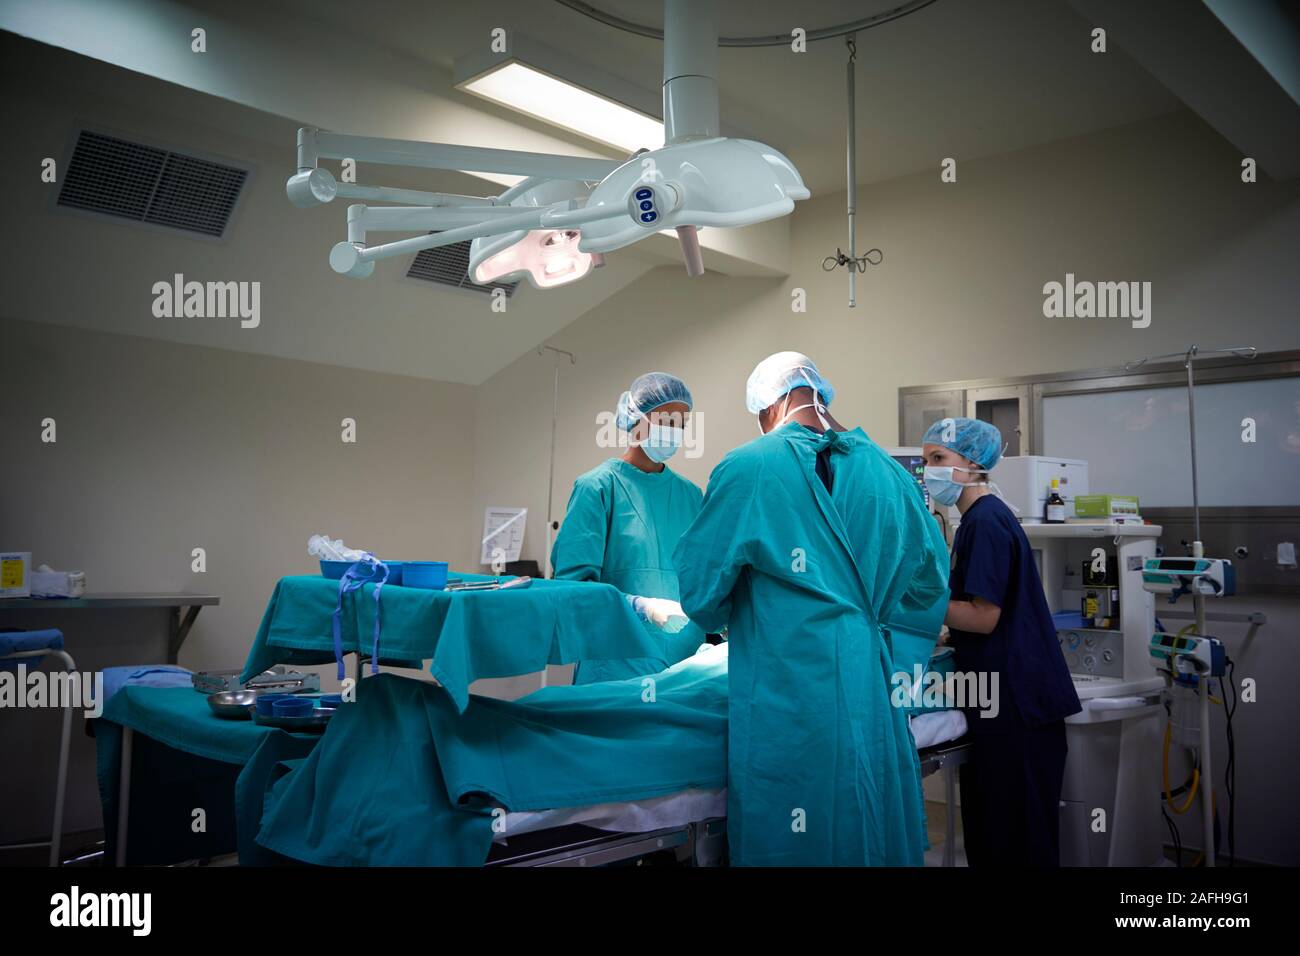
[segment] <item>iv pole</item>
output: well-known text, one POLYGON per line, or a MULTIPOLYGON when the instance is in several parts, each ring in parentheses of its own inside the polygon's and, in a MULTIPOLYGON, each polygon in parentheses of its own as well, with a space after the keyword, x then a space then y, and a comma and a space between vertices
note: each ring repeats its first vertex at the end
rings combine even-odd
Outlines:
POLYGON ((856 274, 865 271, 866 264, 879 265, 883 258, 880 248, 873 248, 859 258, 856 253, 855 221, 856 217, 856 149, 855 92, 856 34, 851 33, 845 38, 849 55, 846 68, 847 106, 847 185, 846 189, 849 242, 849 251, 847 255, 838 247, 835 256, 827 256, 823 261, 823 269, 828 272, 839 266, 847 267, 849 275, 849 308, 856 308, 856 274))
MULTIPOLYGON (((849 259, 854 259, 856 254, 855 216, 856 208, 856 141, 855 118, 855 70, 856 52, 855 35, 850 35, 846 42, 850 53, 846 66, 848 120, 847 137, 847 212, 849 236, 849 259)), ((853 309, 856 305, 856 270, 849 268, 849 307, 853 309)))
MULTIPOLYGON (((546 541, 544 559, 544 572, 547 579, 552 577, 551 553, 554 532, 558 529, 558 525, 554 520, 552 511, 553 503, 553 492, 558 411, 559 373, 560 365, 557 359, 554 369, 552 420, 547 500, 546 541)), ((571 365, 576 364, 576 357, 573 353, 544 344, 537 349, 537 355, 543 355, 548 351, 568 357, 571 365)), ((540 673, 540 687, 547 687, 547 671, 544 666, 540 673)))
MULTIPOLYGON (((552 421, 547 501, 546 534, 546 549, 544 557, 545 578, 551 578, 553 571, 550 558, 553 535, 558 526, 553 517, 553 492, 558 411, 559 373, 560 366, 557 360, 554 370, 552 421)), ((548 351, 568 357, 571 365, 576 364, 576 357, 573 353, 544 344, 536 350, 538 355, 543 355, 548 351)))
MULTIPOLYGON (((1218 349, 1202 351, 1195 343, 1182 353, 1170 353, 1141 359, 1124 365, 1127 373, 1151 361, 1169 358, 1182 358, 1187 374, 1187 390, 1189 406, 1189 427, 1194 530, 1193 557, 1202 559, 1204 551, 1200 522, 1194 393, 1194 362, 1200 356, 1232 354, 1238 357, 1253 359, 1258 354, 1255 347, 1218 349)), ((1200 774, 1202 782, 1201 802, 1204 846, 1203 858, 1205 867, 1215 867, 1215 857, 1213 817, 1213 779, 1211 766, 1209 705, 1210 689, 1209 677, 1202 676, 1198 684, 1200 720, 1200 774)), ((1193 596, 1196 635, 1205 637, 1205 596, 1194 591, 1193 596)))

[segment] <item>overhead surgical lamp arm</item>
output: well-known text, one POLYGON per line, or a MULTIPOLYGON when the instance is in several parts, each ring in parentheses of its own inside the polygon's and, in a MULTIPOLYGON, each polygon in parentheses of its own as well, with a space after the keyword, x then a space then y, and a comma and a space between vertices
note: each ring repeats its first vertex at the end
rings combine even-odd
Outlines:
POLYGON ((469 226, 497 222, 520 215, 519 209, 508 205, 494 206, 383 206, 373 207, 362 204, 354 204, 348 207, 348 242, 365 244, 367 232, 378 231, 442 231, 469 226))
POLYGON ((572 201, 510 215, 495 216, 473 224, 436 233, 369 247, 350 241, 339 242, 331 251, 330 263, 335 272, 361 277, 372 272, 374 261, 453 244, 467 240, 518 230, 547 229, 566 229, 593 222, 627 216, 626 209, 611 207, 574 208, 572 201))
POLYGON ((457 145, 359 136, 322 131, 310 126, 298 130, 297 156, 299 173, 316 168, 319 158, 348 159, 382 164, 437 169, 475 171, 556 179, 600 181, 622 163, 615 161, 457 145))
POLYGON ((483 197, 441 193, 382 186, 367 186, 351 183, 337 183, 335 193, 338 197, 374 201, 399 202, 417 204, 428 207, 467 206, 492 206, 497 204, 497 197, 483 197))

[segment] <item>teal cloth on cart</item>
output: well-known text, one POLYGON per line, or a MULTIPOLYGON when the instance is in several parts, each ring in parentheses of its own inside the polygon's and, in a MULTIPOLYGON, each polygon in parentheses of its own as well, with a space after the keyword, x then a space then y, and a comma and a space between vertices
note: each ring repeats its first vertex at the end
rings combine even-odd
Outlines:
POLYGON ((171 747, 211 759, 234 764, 244 764, 261 743, 263 737, 276 729, 248 721, 218 717, 208 705, 206 696, 190 687, 161 688, 127 685, 110 699, 96 728, 96 740, 102 739, 101 733, 112 734, 115 727, 119 741, 122 726, 129 727, 171 747))
POLYGON ((320 745, 294 771, 279 778, 270 788, 258 844, 285 856, 321 865, 481 865, 487 858, 497 827, 509 811, 537 810, 648 798, 691 788, 721 788, 726 780, 727 656, 722 648, 684 661, 656 675, 600 683, 547 688, 514 702, 471 695, 464 713, 458 713, 446 695, 425 682, 387 675, 361 681, 357 703, 343 706, 320 745))
MULTIPOLYGON (((105 707, 102 717, 95 722, 97 773, 107 839, 110 844, 115 842, 121 765, 123 728, 127 727, 171 748, 219 762, 244 766, 269 735, 288 736, 280 729, 256 724, 251 720, 235 720, 218 717, 207 704, 206 696, 189 687, 163 688, 127 685, 114 694, 105 707)), ((150 781, 132 779, 132 787, 150 787, 150 781)), ((316 735, 292 735, 303 738, 307 745, 313 744, 316 735)), ((187 817, 192 808, 186 807, 187 817)))
MULTIPOLYGON (((380 662, 412 668, 431 658, 430 670, 462 712, 468 706, 470 685, 477 679, 515 676, 540 671, 547 665, 597 659, 653 658, 663 662, 663 653, 616 587, 594 583, 536 580, 526 589, 456 592, 384 586, 380 662)), ((243 674, 245 681, 276 663, 319 664, 334 661, 331 618, 338 599, 338 583, 316 576, 295 576, 279 580, 252 646, 243 674)), ((367 654, 371 651, 375 608, 372 585, 346 595, 341 636, 345 652, 360 651, 367 654)), ((461 575, 465 580, 487 579, 479 575, 461 575)))

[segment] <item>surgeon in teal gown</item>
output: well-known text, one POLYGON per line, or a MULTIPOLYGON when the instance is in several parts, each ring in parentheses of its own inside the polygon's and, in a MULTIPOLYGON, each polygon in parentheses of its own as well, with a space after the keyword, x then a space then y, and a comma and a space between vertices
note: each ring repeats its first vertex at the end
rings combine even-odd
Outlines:
POLYGON ((747 408, 758 417, 761 437, 730 452, 712 473, 701 512, 679 542, 674 556, 685 614, 707 631, 729 627, 728 838, 732 865, 922 865, 926 843, 919 763, 903 709, 891 705, 892 651, 882 630, 898 609, 928 609, 946 593, 946 546, 913 478, 858 428, 846 431, 828 415, 834 392, 808 357, 786 351, 759 363, 747 386, 747 408))
POLYGON ((706 635, 683 615, 679 604, 679 583, 671 558, 679 537, 699 512, 702 494, 698 486, 669 469, 665 463, 681 447, 693 401, 683 380, 663 372, 651 372, 637 378, 619 400, 615 421, 630 445, 621 458, 612 458, 577 478, 551 556, 554 578, 608 583, 625 593, 663 649, 662 659, 586 660, 578 662, 573 682, 579 684, 622 679, 661 671, 696 652, 706 635))

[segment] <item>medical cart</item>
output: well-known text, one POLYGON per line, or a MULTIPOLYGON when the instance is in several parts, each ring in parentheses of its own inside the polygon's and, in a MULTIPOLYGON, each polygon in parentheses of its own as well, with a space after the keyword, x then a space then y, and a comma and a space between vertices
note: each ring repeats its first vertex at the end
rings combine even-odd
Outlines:
POLYGON ((1084 710, 1066 719, 1068 754, 1061 800, 1061 864, 1077 866, 1147 866, 1161 863, 1164 831, 1159 802, 1161 692, 1165 683, 1150 663, 1149 642, 1155 627, 1153 595, 1143 590, 1143 562, 1154 555, 1160 526, 1103 522, 1024 525, 1023 529, 1031 543, 1050 609, 1058 618, 1058 638, 1084 710), (1080 603, 1074 595, 1083 587, 1066 575, 1098 557, 1114 564, 1120 605, 1118 627, 1071 626, 1060 612, 1077 612, 1080 603))

